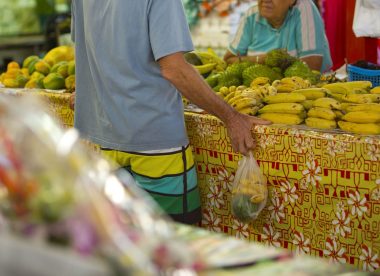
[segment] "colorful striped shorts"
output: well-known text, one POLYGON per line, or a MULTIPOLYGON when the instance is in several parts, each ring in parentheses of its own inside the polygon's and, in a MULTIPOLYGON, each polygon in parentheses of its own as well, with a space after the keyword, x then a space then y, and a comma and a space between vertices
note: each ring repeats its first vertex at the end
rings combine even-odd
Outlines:
POLYGON ((102 149, 102 153, 107 157, 116 162, 120 167, 128 170, 132 175, 140 187, 150 194, 166 213, 172 217, 175 221, 188 224, 193 224, 198 223, 201 219, 200 197, 197 182, 197 177, 191 148, 188 146, 167 150, 162 150, 138 152, 128 152, 106 149, 102 149))

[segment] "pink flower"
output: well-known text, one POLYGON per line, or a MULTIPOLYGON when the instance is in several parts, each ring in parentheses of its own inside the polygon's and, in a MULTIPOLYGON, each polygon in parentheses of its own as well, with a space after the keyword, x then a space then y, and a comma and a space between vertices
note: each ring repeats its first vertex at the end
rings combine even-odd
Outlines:
POLYGON ((364 213, 366 213, 368 209, 366 201, 367 201, 365 197, 362 198, 362 200, 358 191, 353 192, 349 192, 349 198, 347 201, 348 204, 351 205, 351 214, 356 217, 356 213, 360 218, 364 213))
POLYGON ((362 245, 362 253, 360 257, 359 258, 362 262, 363 260, 363 271, 368 271, 372 272, 379 268, 379 265, 380 261, 377 254, 372 255, 372 249, 365 245, 362 245))

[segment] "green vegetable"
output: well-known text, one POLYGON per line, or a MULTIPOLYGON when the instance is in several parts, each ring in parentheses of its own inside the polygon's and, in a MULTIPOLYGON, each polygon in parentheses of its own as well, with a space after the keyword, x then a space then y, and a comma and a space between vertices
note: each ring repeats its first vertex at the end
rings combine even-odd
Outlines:
POLYGON ((233 196, 232 203, 232 212, 235 217, 241 221, 245 223, 247 223, 251 221, 255 218, 255 216, 260 210, 260 204, 256 204, 251 202, 251 196, 244 194, 237 194, 233 196))

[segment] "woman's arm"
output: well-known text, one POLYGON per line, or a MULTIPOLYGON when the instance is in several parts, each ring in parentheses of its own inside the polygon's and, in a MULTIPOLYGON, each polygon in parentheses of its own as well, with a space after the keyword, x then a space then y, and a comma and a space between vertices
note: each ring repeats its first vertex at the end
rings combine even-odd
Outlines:
POLYGON ((266 55, 265 54, 250 56, 241 56, 239 57, 233 54, 231 51, 227 50, 226 54, 224 56, 224 60, 229 64, 231 64, 240 61, 249 61, 257 63, 264 63, 266 55))
POLYGON ((309 67, 310 69, 320 71, 322 66, 323 58, 324 57, 317 55, 313 55, 315 56, 309 56, 301 58, 301 60, 305 62, 309 67))

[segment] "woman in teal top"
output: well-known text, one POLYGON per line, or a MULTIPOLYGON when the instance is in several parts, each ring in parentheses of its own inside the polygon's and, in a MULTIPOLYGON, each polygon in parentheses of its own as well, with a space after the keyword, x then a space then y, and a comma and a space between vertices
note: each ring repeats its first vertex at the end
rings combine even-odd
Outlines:
POLYGON ((238 60, 240 55, 241 60, 248 60, 261 63, 265 60, 266 52, 278 48, 285 48, 290 54, 299 58, 307 63, 311 69, 318 70, 322 72, 328 71, 332 65, 328 42, 324 30, 324 24, 317 8, 311 0, 259 0, 257 5, 255 5, 248 10, 242 18, 235 37, 230 44, 227 52, 224 58, 228 63, 232 63, 238 60))

